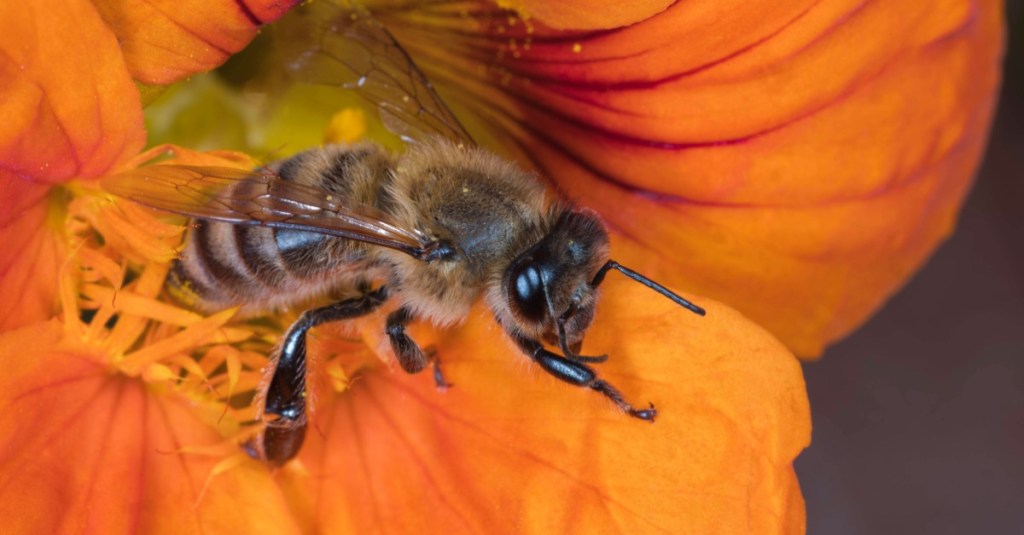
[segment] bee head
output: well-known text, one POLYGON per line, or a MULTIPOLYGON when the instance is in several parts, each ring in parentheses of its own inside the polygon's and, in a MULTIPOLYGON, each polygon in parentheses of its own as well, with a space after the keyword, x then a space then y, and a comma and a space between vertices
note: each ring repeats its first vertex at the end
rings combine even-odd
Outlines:
POLYGON ((588 210, 571 211, 566 209, 542 240, 516 257, 505 272, 503 280, 504 297, 513 320, 524 335, 556 345, 564 341, 563 348, 578 352, 584 334, 594 317, 597 296, 595 286, 590 283, 609 257, 609 244, 607 231, 595 212, 588 210))

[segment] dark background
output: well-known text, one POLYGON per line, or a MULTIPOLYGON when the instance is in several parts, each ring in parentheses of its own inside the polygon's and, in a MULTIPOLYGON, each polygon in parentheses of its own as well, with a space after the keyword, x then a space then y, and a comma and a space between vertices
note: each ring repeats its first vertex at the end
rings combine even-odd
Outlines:
POLYGON ((870 322, 849 338, 828 349, 821 361, 804 365, 814 425, 812 445, 795 462, 807 504, 808 534, 1024 534, 1024 34, 1024 0, 1007 1, 1008 34, 1004 84, 988 150, 956 231, 927 264, 870 322))

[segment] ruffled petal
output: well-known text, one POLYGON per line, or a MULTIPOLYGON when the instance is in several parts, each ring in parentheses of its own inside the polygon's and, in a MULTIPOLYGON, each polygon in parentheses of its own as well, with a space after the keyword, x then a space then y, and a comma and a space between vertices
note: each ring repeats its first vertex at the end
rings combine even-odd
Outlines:
POLYGON ((597 209, 625 236, 614 250, 617 257, 646 268, 650 276, 731 304, 773 332, 800 355, 812 356, 859 325, 922 264, 951 229, 985 143, 998 86, 1003 37, 1001 1, 948 0, 937 4, 873 2, 746 2, 741 8, 714 2, 676 2, 657 15, 625 27, 599 32, 558 32, 537 23, 475 13, 459 22, 443 14, 393 16, 387 21, 439 86, 461 96, 457 103, 475 125, 499 133, 492 147, 512 155, 548 176, 565 195, 597 209), (444 41, 459 24, 473 29, 444 41))
POLYGON ((241 454, 198 416, 197 406, 159 388, 112 372, 102 349, 62 338, 61 324, 54 320, 0 335, 0 359, 6 370, 0 378, 0 478, 0 522, 9 534, 64 533, 298 533, 281 496, 265 469, 251 460, 232 463, 224 470, 224 460, 241 454))
POLYGON ((106 171, 137 152, 145 141, 139 94, 126 69, 118 42, 87 0, 41 0, 30 2, 4 2, 0 9, 0 80, 0 118, 4 126, 0 131, 0 181, 27 180, 55 182, 75 177, 92 177, 106 171))
MULTIPOLYGON (((696 300, 709 309, 706 318, 695 316, 641 286, 610 274, 597 318, 583 349, 590 354, 608 351, 610 359, 594 368, 635 404, 655 403, 660 412, 654 424, 630 418, 596 392, 566 385, 543 372, 512 346, 486 311, 476 311, 467 325, 439 338, 437 345, 445 376, 455 386, 439 393, 428 373, 415 377, 348 362, 348 391, 325 397, 297 466, 281 480, 292 492, 293 506, 310 531, 382 532, 623 533, 800 533, 804 522, 803 502, 792 466, 793 459, 809 442, 810 422, 800 364, 779 342, 734 311, 703 299, 696 300)), ((368 322, 370 332, 380 332, 380 323, 368 322)))
POLYGON ((262 25, 277 19, 299 0, 221 0, 189 3, 186 7, 173 0, 151 0, 144 2, 127 2, 115 0, 95 0, 96 7, 120 41, 129 70, 136 79, 147 84, 168 84, 196 73, 203 72, 217 67, 248 44, 262 25))

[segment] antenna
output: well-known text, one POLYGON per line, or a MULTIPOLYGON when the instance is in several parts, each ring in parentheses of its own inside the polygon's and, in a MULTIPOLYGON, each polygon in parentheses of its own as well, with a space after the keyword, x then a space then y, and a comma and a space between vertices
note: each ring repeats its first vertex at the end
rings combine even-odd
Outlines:
POLYGON ((610 260, 602 266, 591 283, 591 287, 597 287, 603 280, 606 274, 610 269, 614 269, 622 273, 633 280, 641 283, 687 309, 701 316, 705 316, 705 310, 672 292, 663 286, 649 279, 641 274, 626 267, 613 260, 610 260))

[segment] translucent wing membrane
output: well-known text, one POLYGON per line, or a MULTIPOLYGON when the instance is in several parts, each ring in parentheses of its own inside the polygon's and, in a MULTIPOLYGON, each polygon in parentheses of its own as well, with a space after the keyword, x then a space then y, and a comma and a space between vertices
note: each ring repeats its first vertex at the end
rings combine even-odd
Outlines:
POLYGON ((427 240, 416 230, 403 228, 388 221, 384 215, 372 208, 347 206, 338 198, 321 189, 284 180, 270 170, 246 171, 232 168, 167 165, 155 165, 108 177, 101 182, 107 191, 146 206, 201 219, 301 230, 350 239, 392 248, 418 257, 423 255, 427 240))
POLYGON ((355 90, 377 108, 384 126, 407 142, 422 142, 438 135, 459 143, 472 144, 472 139, 409 56, 388 31, 363 8, 355 5, 342 6, 333 1, 318 1, 299 7, 294 16, 304 18, 307 23, 294 26, 302 28, 302 33, 290 34, 278 40, 287 70, 298 80, 309 83, 339 86, 355 90))

